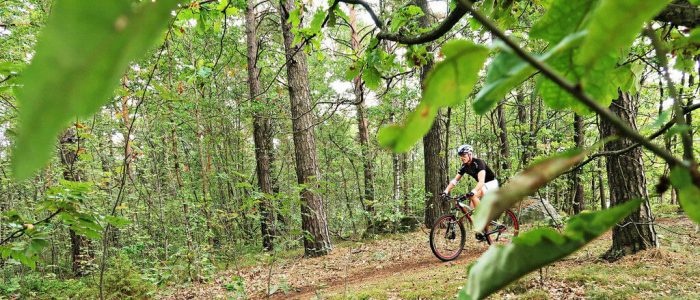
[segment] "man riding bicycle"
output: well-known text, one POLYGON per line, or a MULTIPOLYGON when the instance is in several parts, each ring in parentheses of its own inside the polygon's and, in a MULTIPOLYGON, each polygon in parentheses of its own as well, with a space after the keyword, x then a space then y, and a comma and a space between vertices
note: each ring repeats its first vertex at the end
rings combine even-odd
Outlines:
POLYGON ((480 200, 486 192, 498 189, 499 184, 495 174, 482 159, 475 158, 473 154, 474 148, 470 145, 464 144, 457 148, 457 153, 462 163, 457 175, 455 177, 448 185, 442 194, 445 198, 449 194, 452 189, 456 186, 463 176, 464 174, 468 174, 477 181, 477 184, 468 195, 473 209, 480 203, 480 200))
POLYGON ((475 230, 472 218, 473 208, 477 207, 484 194, 498 189, 499 184, 495 174, 482 159, 474 158, 473 147, 465 144, 456 149, 462 163, 457 175, 448 185, 441 195, 444 199, 454 205, 453 211, 439 217, 432 226, 430 234, 430 246, 436 257, 443 261, 448 261, 456 259, 465 247, 466 234, 473 229, 477 241, 484 241, 490 245, 510 243, 519 234, 519 224, 515 215, 510 209, 506 209, 496 218, 490 221, 486 227, 475 230), (477 184, 471 192, 462 196, 452 197, 448 195, 466 173, 477 181, 477 184), (461 201, 470 199, 471 209, 461 201), (458 216, 461 211, 462 217, 458 216), (470 227, 465 229, 465 225, 470 227))

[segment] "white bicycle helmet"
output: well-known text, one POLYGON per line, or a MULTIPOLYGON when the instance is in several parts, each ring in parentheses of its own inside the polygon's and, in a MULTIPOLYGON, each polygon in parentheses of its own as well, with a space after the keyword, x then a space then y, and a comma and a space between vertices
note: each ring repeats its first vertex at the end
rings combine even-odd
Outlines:
POLYGON ((474 150, 472 146, 467 144, 463 144, 457 148, 457 153, 459 156, 463 155, 467 153, 473 153, 474 150))

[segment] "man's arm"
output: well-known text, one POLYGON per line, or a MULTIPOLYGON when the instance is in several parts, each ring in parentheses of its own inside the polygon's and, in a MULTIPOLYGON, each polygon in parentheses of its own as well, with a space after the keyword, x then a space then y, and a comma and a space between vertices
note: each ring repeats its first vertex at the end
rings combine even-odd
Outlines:
POLYGON ((445 194, 449 194, 452 189, 456 186, 461 179, 463 175, 457 174, 453 180, 451 181, 450 182, 444 191, 445 194))

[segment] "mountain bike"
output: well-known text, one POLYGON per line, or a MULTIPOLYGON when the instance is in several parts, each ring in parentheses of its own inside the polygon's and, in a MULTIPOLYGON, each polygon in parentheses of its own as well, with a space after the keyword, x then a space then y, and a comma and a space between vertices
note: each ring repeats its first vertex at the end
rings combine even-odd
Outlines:
MULTIPOLYGON (((471 195, 468 194, 454 197, 445 197, 446 201, 449 201, 454 204, 452 208, 453 212, 439 217, 431 228, 430 237, 430 243, 431 249, 436 257, 443 261, 450 261, 456 259, 460 254, 464 248, 467 234, 473 232, 473 226, 472 215, 474 210, 467 204, 471 195), (457 218, 457 215, 461 212, 462 217, 457 218)), ((475 239, 479 242, 485 242, 490 245, 497 244, 507 244, 511 242, 513 238, 517 236, 519 232, 519 223, 514 213, 510 209, 506 209, 500 216, 490 223, 483 232, 475 233, 475 239)))

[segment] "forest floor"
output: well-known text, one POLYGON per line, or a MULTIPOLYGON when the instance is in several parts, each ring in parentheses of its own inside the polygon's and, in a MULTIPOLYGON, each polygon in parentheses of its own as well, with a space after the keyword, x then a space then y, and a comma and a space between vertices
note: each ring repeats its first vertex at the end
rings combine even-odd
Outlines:
MULTIPOLYGON (((360 242, 339 242, 330 255, 316 258, 302 258, 300 253, 282 255, 274 260, 270 259, 235 271, 221 273, 213 282, 178 287, 161 294, 159 298, 172 299, 234 299, 238 298, 259 299, 453 299, 467 279, 467 266, 487 249, 487 245, 472 240, 458 260, 444 264, 434 257, 429 247, 427 231, 423 229, 411 233, 386 235, 373 240, 364 240, 360 242)), ((694 232, 695 225, 685 217, 657 218, 660 248, 625 257, 613 263, 599 259, 611 244, 611 234, 607 233, 581 250, 563 260, 519 280, 494 296, 497 299, 579 299, 583 298, 602 299, 626 299, 671 298, 700 299, 700 239, 700 235, 694 232)))

